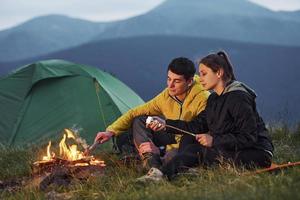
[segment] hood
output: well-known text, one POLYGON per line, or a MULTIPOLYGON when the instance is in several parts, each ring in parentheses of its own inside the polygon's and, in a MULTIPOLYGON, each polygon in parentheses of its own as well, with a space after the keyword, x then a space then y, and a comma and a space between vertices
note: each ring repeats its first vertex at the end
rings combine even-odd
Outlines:
POLYGON ((234 91, 243 91, 249 94, 254 98, 258 97, 257 96, 255 92, 255 91, 245 84, 241 82, 237 81, 235 81, 231 82, 228 86, 226 86, 223 92, 223 94, 234 91))

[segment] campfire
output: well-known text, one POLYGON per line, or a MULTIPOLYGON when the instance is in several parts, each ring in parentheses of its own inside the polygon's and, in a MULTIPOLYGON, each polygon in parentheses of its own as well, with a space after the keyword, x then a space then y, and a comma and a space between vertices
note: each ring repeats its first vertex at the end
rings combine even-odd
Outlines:
POLYGON ((77 136, 72 130, 68 129, 64 129, 63 139, 59 143, 59 156, 51 150, 52 141, 49 141, 46 152, 46 155, 42 157, 42 159, 33 163, 33 175, 41 178, 40 187, 41 189, 45 189, 53 183, 60 185, 68 185, 71 181, 73 179, 85 180, 92 176, 97 176, 102 175, 105 165, 104 161, 98 160, 93 156, 89 155, 85 155, 83 151, 80 151, 80 146, 84 149, 88 149, 88 146, 84 140, 77 136), (74 144, 68 144, 70 140, 74 144))

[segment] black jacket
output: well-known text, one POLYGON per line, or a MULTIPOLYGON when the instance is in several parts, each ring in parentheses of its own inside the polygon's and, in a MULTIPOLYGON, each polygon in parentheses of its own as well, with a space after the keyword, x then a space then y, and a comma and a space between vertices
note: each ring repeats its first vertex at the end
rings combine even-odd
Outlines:
MULTIPOLYGON (((199 114, 195 119, 190 122, 188 122, 177 120, 166 120, 166 124, 178 127, 178 128, 196 133, 206 133, 208 130, 213 137, 213 147, 228 150, 238 151, 243 149, 252 148, 261 149, 273 152, 273 146, 268 134, 268 132, 262 119, 257 112, 255 100, 256 96, 255 92, 241 82, 235 81, 228 85, 220 96, 215 93, 211 94, 208 99, 206 109, 199 114)), ((166 126, 167 132, 178 134, 178 131, 166 126)))

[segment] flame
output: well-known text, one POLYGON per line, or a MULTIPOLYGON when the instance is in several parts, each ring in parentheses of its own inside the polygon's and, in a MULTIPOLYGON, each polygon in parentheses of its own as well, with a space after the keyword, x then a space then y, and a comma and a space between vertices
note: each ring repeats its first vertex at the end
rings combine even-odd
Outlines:
POLYGON ((65 143, 67 138, 70 138, 75 139, 75 137, 73 133, 68 129, 64 129, 65 133, 63 136, 63 138, 60 142, 59 144, 60 152, 60 156, 65 159, 73 161, 76 160, 81 159, 85 156, 83 156, 83 152, 78 151, 77 149, 77 145, 66 146, 68 145, 65 143))
POLYGON ((76 139, 72 131, 68 129, 64 129, 65 133, 66 131, 67 137, 67 138, 71 138, 75 140, 76 139))
MULTIPOLYGON (((74 144, 69 145, 66 143, 67 139, 73 139, 77 144, 81 144, 83 147, 84 140, 76 135, 69 129, 64 129, 64 132, 63 137, 59 143, 59 157, 66 160, 73 161, 79 160, 85 158, 84 154, 83 152, 78 150, 78 145, 74 144)), ((47 155, 43 157, 42 161, 35 162, 37 163, 45 161, 50 161, 55 159, 55 155, 51 150, 51 141, 49 141, 47 148, 47 155)), ((90 160, 88 165, 88 163, 78 163, 74 166, 80 166, 80 165, 84 166, 89 165, 98 165, 105 166, 104 161, 96 160, 93 156, 89 156, 90 160)))
MULTIPOLYGON (((47 156, 44 156, 42 160, 46 161, 51 160, 52 160, 52 157, 50 151, 51 145, 51 141, 49 141, 47 148, 47 156)), ((54 158, 54 153, 52 153, 52 154, 54 158)))

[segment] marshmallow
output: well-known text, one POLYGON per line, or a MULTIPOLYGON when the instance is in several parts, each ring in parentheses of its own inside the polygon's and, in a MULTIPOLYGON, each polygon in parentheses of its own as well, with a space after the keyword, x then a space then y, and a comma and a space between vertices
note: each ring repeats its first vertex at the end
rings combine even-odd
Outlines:
POLYGON ((153 121, 153 117, 149 116, 148 116, 146 120, 146 124, 148 125, 153 121))

